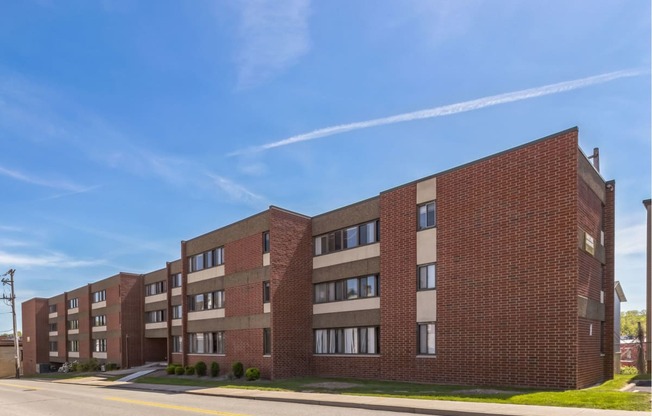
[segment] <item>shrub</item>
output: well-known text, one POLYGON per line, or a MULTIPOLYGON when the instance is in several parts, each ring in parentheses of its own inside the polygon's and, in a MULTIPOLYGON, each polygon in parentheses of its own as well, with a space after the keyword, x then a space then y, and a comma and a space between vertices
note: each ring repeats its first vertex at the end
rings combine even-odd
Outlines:
POLYGON ((88 372, 90 367, 88 362, 81 362, 83 363, 79 363, 77 367, 79 369, 76 371, 84 372, 88 372))
POLYGON ((211 365, 210 369, 210 373, 211 377, 216 377, 219 375, 220 367, 218 363, 216 362, 212 362, 211 365))
POLYGON ((621 368, 621 374, 626 375, 637 375, 638 373, 638 371, 636 367, 632 366, 624 366, 622 367, 621 368))
POLYGON ((113 371, 118 369, 118 367, 117 363, 112 363, 110 362, 105 365, 106 372, 107 371, 113 371))
POLYGON ((236 378, 240 378, 243 376, 244 372, 244 368, 242 363, 240 362, 234 362, 232 366, 232 372, 234 377, 236 378))
POLYGON ((74 372, 81 371, 80 369, 80 365, 77 361, 73 361, 75 362, 70 363, 69 367, 69 371, 74 372))
POLYGON ((175 364, 169 364, 166 368, 166 373, 169 375, 175 374, 175 371, 177 367, 175 364))
POLYGON ((88 370, 86 371, 90 371, 95 372, 100 370, 100 365, 97 359, 93 358, 92 358, 87 362, 88 370))
POLYGON ((207 370, 206 362, 200 361, 195 364, 195 371, 198 377, 199 376, 206 376, 207 370))
POLYGON ((260 371, 258 368, 252 367, 251 368, 247 368, 245 375, 246 379, 250 381, 258 380, 260 377, 260 371))
POLYGON ((193 366, 186 366, 185 371, 185 375, 194 375, 195 373, 195 367, 193 366))
POLYGON ((183 367, 181 366, 176 366, 175 369, 175 375, 183 375, 185 371, 183 367))

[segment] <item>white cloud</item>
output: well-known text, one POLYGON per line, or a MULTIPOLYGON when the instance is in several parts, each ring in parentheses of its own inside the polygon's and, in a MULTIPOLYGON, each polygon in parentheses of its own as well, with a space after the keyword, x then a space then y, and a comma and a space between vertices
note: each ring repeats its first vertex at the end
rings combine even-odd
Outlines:
POLYGON ((8 169, 0 166, 0 175, 6 176, 16 180, 35 185, 56 189, 68 191, 75 193, 86 192, 94 187, 86 187, 63 180, 56 180, 46 179, 36 176, 23 173, 16 170, 8 169))
POLYGON ((20 267, 28 268, 37 267, 60 268, 76 268, 100 265, 104 263, 104 260, 80 260, 71 258, 61 253, 55 253, 35 254, 11 253, 0 250, 0 266, 6 266, 15 268, 20 267))
POLYGON ((243 186, 221 176, 207 173, 207 176, 211 178, 216 186, 232 200, 258 205, 264 201, 263 197, 250 191, 243 186))
POLYGON ((240 3, 242 7, 239 34, 241 45, 237 56, 238 72, 238 88, 250 88, 261 84, 285 70, 296 63, 300 57, 308 52, 310 48, 310 43, 308 31, 309 0, 254 0, 240 3))
POLYGON ((487 107, 559 93, 603 83, 622 78, 642 75, 646 72, 639 70, 623 70, 575 80, 563 82, 476 99, 398 115, 318 129, 310 132, 294 136, 278 141, 230 153, 229 156, 239 155, 267 150, 274 148, 334 135, 350 131, 390 124, 444 116, 481 109, 487 107))

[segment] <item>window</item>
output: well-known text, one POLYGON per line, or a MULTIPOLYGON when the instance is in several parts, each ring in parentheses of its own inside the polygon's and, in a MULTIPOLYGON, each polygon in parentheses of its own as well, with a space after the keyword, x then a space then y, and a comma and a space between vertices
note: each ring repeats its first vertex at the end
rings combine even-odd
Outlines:
POLYGON ((418 212, 419 220, 419 230, 434 227, 436 226, 436 206, 435 202, 430 202, 419 206, 418 212))
POLYGON ((103 290, 95 292, 92 295, 92 303, 96 303, 104 301, 106 301, 106 290, 103 290))
POLYGON ((79 305, 78 298, 72 298, 74 299, 69 299, 67 303, 68 307, 68 309, 71 309, 78 308, 79 305))
POLYGON ((49 313, 56 313, 57 311, 57 305, 55 304, 53 305, 49 305, 49 313))
POLYGON ((100 315, 92 317, 92 325, 93 327, 97 327, 106 326, 106 315, 100 315))
POLYGON ((77 320, 68 320, 67 323, 67 329, 70 330, 78 329, 79 327, 79 321, 77 320))
POLYGON ((166 320, 166 310, 157 310, 153 311, 150 311, 146 312, 146 323, 154 323, 165 322, 166 320))
POLYGON ((434 355, 436 351, 435 348, 435 323, 419 323, 418 326, 418 341, 419 349, 418 353, 421 355, 434 355))
POLYGON ((52 352, 57 352, 58 350, 58 342, 56 341, 50 341, 49 344, 49 351, 52 352))
POLYGON ((269 231, 265 231, 267 232, 263 232, 262 236, 263 252, 264 253, 269 253, 270 251, 270 236, 269 231))
POLYGON ((182 317, 182 305, 172 305, 172 319, 181 319, 182 317))
POLYGON ((316 284, 314 285, 315 293, 314 303, 322 303, 370 297, 375 297, 379 295, 378 286, 378 282, 379 276, 375 275, 358 277, 316 284))
POLYGON ((264 281, 263 284, 263 303, 269 303, 270 301, 270 282, 268 281, 264 281))
POLYGON ((145 289, 146 291, 145 295, 150 296, 159 294, 167 292, 166 291, 166 282, 164 281, 161 281, 157 282, 146 285, 145 289))
POLYGON ((199 311, 211 309, 220 309, 225 307, 225 294, 224 290, 194 295, 188 296, 188 308, 189 312, 199 311))
POLYGON ((220 265, 224 263, 224 247, 219 247, 219 248, 194 255, 189 258, 189 262, 190 272, 194 272, 213 267, 220 265))
POLYGON ((180 273, 176 273, 171 276, 172 286, 174 288, 183 286, 182 285, 182 274, 180 273))
POLYGON ((68 351, 71 352, 79 352, 79 342, 76 340, 69 340, 68 343, 68 351))
POLYGON ((379 354, 379 327, 363 327, 361 328, 353 328, 321 329, 315 330, 315 354, 379 354))
POLYGON ((58 327, 57 323, 49 323, 49 332, 56 332, 58 327))
POLYGON ((107 340, 105 339, 94 339, 93 341, 94 347, 93 351, 96 352, 106 352, 107 350, 107 340))
POLYGON ((179 336, 172 336, 172 352, 175 353, 179 353, 183 351, 182 345, 183 337, 179 336))
POLYGON ((349 227, 345 229, 337 230, 327 234, 315 237, 315 255, 321 255, 346 249, 356 247, 362 245, 371 244, 379 241, 379 221, 375 220, 361 225, 349 227))
POLYGON ((418 290, 435 289, 436 287, 436 268, 435 264, 427 264, 429 265, 418 266, 418 290))
POLYGON ((225 346, 225 336, 223 331, 222 332, 192 333, 188 334, 189 338, 189 353, 202 354, 224 354, 225 346))
POLYGON ((271 355, 271 345, 272 340, 271 335, 271 328, 263 328, 263 355, 271 355))

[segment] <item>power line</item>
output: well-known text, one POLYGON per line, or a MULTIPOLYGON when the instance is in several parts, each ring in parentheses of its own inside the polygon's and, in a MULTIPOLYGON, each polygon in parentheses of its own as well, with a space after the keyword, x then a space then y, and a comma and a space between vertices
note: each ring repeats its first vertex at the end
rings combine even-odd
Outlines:
POLYGON ((17 334, 16 314, 15 301, 16 298, 14 288, 14 277, 15 269, 9 269, 6 273, 1 276, 3 277, 0 281, 3 285, 9 285, 10 289, 10 296, 3 294, 0 299, 3 300, 8 304, 7 300, 11 302, 12 315, 13 319, 13 333, 15 349, 15 358, 16 378, 19 379, 20 377, 21 364, 20 361, 20 353, 19 342, 17 334), (9 274, 9 278, 5 277, 9 274))

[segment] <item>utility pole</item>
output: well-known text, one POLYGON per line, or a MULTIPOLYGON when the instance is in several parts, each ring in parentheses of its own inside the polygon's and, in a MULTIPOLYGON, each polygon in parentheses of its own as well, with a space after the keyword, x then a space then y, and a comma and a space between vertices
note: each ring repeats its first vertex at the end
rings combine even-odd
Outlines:
POLYGON ((17 325, 16 318, 15 297, 16 299, 14 288, 14 276, 15 270, 10 268, 6 273, 2 275, 4 277, 0 281, 4 285, 10 285, 10 296, 3 295, 0 299, 1 300, 9 301, 11 303, 13 323, 13 333, 15 349, 15 359, 16 379, 19 379, 21 370, 20 353, 19 340, 17 334, 17 325), (9 274, 9 278, 5 277, 9 274))

